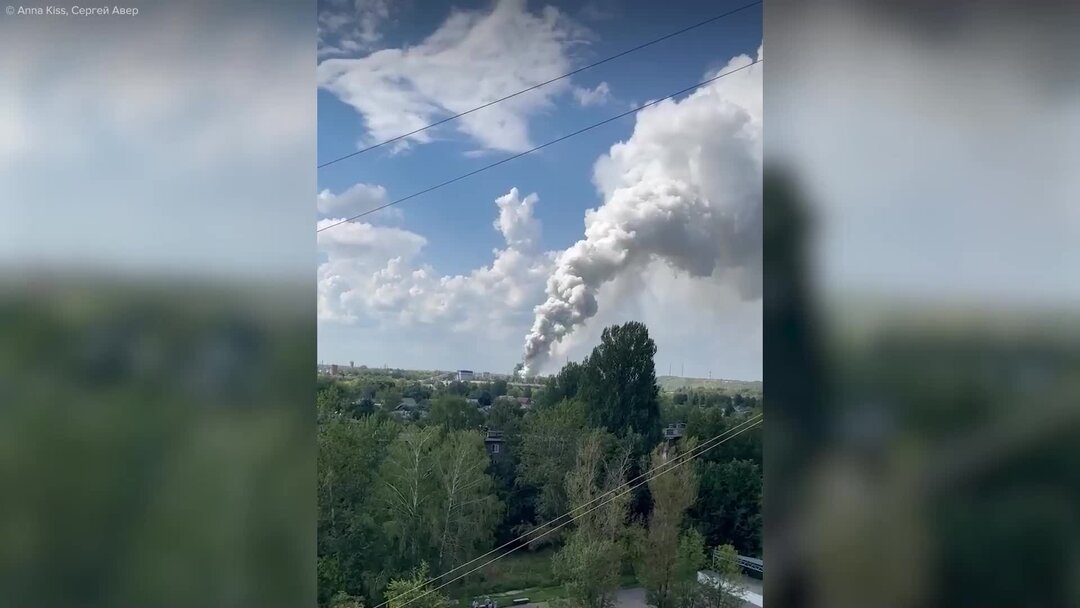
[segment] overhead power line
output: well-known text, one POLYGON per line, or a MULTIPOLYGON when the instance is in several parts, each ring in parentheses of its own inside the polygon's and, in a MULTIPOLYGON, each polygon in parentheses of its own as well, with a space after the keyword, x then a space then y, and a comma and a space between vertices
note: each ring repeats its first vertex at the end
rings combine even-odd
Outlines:
POLYGON ((751 63, 728 71, 668 95, 575 131, 522 152, 492 163, 398 199, 320 228, 316 232, 322 232, 425 194, 452 184, 560 142, 640 111, 698 88, 727 76, 764 62, 764 59, 755 59, 751 63))
MULTIPOLYGON (((431 579, 423 584, 430 584, 498 551, 517 543, 537 540, 534 538, 530 539, 537 531, 553 524, 561 519, 571 516, 578 511, 617 492, 621 488, 616 488, 606 492, 560 516, 554 518, 540 526, 515 538, 492 550, 431 579)), ((666 468, 675 465, 680 458, 691 457, 697 452, 707 450, 712 442, 719 440, 727 433, 738 430, 741 426, 751 423, 762 416, 759 414, 728 429, 716 436, 669 461, 665 462, 654 470, 645 472, 625 483, 630 484, 647 477, 651 474, 658 474, 666 468)))
MULTIPOLYGON (((721 444, 761 424, 764 415, 759 414, 712 438, 693 449, 660 466, 657 471, 651 471, 634 479, 647 478, 632 485, 625 484, 578 507, 579 509, 606 496, 618 493, 607 500, 530 539, 529 542, 535 541, 562 528, 576 520, 645 484, 654 479, 690 461, 721 444), (737 429, 733 434, 728 434, 737 429)), ((456 581, 477 571, 520 549, 525 544, 520 544, 465 573, 460 574, 436 587, 418 595, 407 599, 400 605, 401 607, 441 589, 456 581)), ((441 578, 499 550, 532 534, 528 533, 503 545, 448 572, 433 578, 404 593, 386 600, 373 608, 382 608, 392 601, 400 599, 441 578)), ((550 521, 539 528, 545 527, 575 512, 571 511, 550 521)))
POLYGON ((625 50, 621 52, 546 81, 536 84, 503 97, 437 121, 404 134, 388 139, 318 165, 316 169, 321 169, 380 147, 393 143, 472 113, 564 79, 584 71, 622 57, 626 55, 698 28, 757 5, 761 5, 763 1, 759 0, 686 27, 658 38, 625 50))

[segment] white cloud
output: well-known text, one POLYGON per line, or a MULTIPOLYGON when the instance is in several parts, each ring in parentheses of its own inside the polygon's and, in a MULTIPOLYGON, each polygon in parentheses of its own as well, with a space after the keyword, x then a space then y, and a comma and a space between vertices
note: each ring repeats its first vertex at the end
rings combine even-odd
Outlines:
POLYGON ((207 17, 179 8, 154 17, 153 24, 135 29, 110 22, 87 28, 53 20, 28 20, 4 31, 4 53, 0 53, 0 69, 5 73, 7 86, 0 88, 0 108, 13 111, 10 122, 17 122, 22 162, 42 160, 53 162, 75 154, 90 154, 111 143, 161 154, 169 151, 187 167, 224 163, 236 156, 265 158, 299 150, 306 154, 315 127, 313 102, 288 79, 305 69, 302 43, 273 40, 283 28, 255 21, 213 33, 205 32, 207 17), (57 36, 66 39, 63 48, 52 42, 57 36), (265 79, 266 72, 280 73, 279 79, 265 79), (200 52, 191 52, 196 40, 200 52))
MULTIPOLYGON (((754 66, 711 83, 681 101, 667 100, 639 113, 632 138, 617 144, 595 164, 594 180, 606 203, 586 213, 584 238, 562 253, 546 286, 547 300, 537 307, 534 325, 526 339, 526 362, 535 369, 542 367, 553 346, 597 314, 604 285, 642 271, 658 259, 674 270, 702 279, 727 283, 749 300, 760 298, 761 271, 762 79, 761 66, 754 66)), ((751 64, 752 58, 739 55, 719 71, 728 71, 751 64)))
POLYGON ((382 208, 390 202, 386 189, 382 186, 362 183, 357 183, 340 193, 334 193, 329 190, 320 191, 315 199, 318 212, 325 215, 333 215, 351 217, 358 214, 379 209, 376 215, 381 219, 400 219, 401 211, 395 207, 382 208))
POLYGON ((602 105, 608 102, 611 97, 609 85, 605 82, 602 82, 592 89, 585 87, 573 87, 572 92, 575 99, 581 106, 586 107, 597 105, 602 105))
POLYGON ((513 188, 509 193, 497 199, 496 203, 499 209, 499 216, 492 225, 504 236, 509 248, 529 252, 535 249, 539 244, 541 228, 540 221, 534 218, 533 209, 539 198, 534 192, 521 200, 517 189, 513 188))
POLYGON ((318 53, 319 57, 339 55, 348 55, 370 50, 383 38, 379 28, 390 17, 391 5, 390 0, 327 0, 318 13, 318 53))
POLYGON ((360 222, 347 222, 338 224, 341 220, 337 218, 328 218, 317 222, 317 230, 337 223, 333 228, 317 233, 317 242, 320 250, 327 253, 331 261, 340 260, 354 261, 385 260, 395 257, 412 258, 425 246, 427 241, 420 235, 398 228, 378 226, 360 222))
MULTIPOLYGON (((424 237, 405 230, 352 222, 319 233, 319 246, 328 260, 319 267, 319 322, 372 323, 384 327, 408 330, 423 326, 455 333, 483 331, 488 335, 503 335, 506 343, 527 324, 531 307, 542 294, 543 283, 550 271, 553 254, 537 252, 541 227, 532 210, 539 199, 534 193, 522 199, 516 188, 495 201, 500 213, 493 226, 503 235, 506 246, 494 252, 491 264, 461 275, 440 275, 431 265, 417 264, 417 258, 427 241, 424 237)), ((336 221, 328 219, 319 223, 320 228, 336 221)))
POLYGON ((807 50, 794 61, 779 63, 770 95, 770 156, 794 169, 815 215, 812 259, 822 293, 843 301, 858 292, 932 303, 953 300, 983 306, 1057 307, 1080 300, 1080 281, 1061 278, 1075 275, 1080 263, 1080 178, 1075 159, 1080 158, 1080 87, 1074 62, 1062 72, 1053 57, 1075 57, 1076 39, 1071 20, 1020 23, 992 2, 960 12, 951 36, 926 36, 920 20, 903 27, 866 7, 840 3, 803 10, 784 44, 807 50), (844 27, 832 27, 843 13, 844 27))
POLYGON ((136 24, 124 19, 7 19, 0 23, 0 118, 0 182, 5 185, 4 204, 0 206, 0 260, 20 267, 30 263, 69 268, 75 261, 104 270, 210 272, 244 276, 310 272, 310 245, 297 238, 297 225, 310 224, 311 210, 295 202, 311 199, 310 177, 297 169, 313 162, 315 123, 315 98, 299 84, 311 78, 311 51, 295 25, 303 9, 283 8, 254 15, 237 13, 221 3, 158 3, 139 14, 136 24))
MULTIPOLYGON (((568 49, 585 31, 552 6, 536 14, 529 12, 525 0, 499 0, 490 11, 454 11, 438 30, 416 46, 397 49, 384 49, 358 59, 326 59, 316 68, 319 86, 329 91, 364 116, 370 143, 386 140, 420 128, 449 115, 459 113, 561 75, 572 67, 568 49)), ((453 123, 454 127, 489 149, 520 152, 532 146, 527 123, 529 117, 551 106, 551 99, 567 90, 570 83, 560 81, 460 118, 453 123)), ((430 142, 431 130, 410 136, 410 142, 430 142)))
MULTIPOLYGON (((328 342, 319 351, 334 356, 417 367, 460 366, 506 372, 520 359, 519 341, 535 319, 534 308, 555 290, 567 306, 585 312, 577 323, 569 318, 564 341, 553 341, 552 363, 584 357, 595 344, 604 325, 632 320, 644 321, 658 345, 658 372, 685 364, 685 373, 749 379, 761 378, 760 240, 761 236, 761 70, 756 66, 720 80, 678 102, 664 102, 640 114, 632 138, 614 145, 595 165, 593 178, 604 204, 585 215, 585 238, 564 252, 541 252, 541 226, 534 214, 537 195, 523 196, 515 189, 496 200, 498 215, 493 223, 507 245, 494 252, 491 264, 460 275, 443 275, 419 260, 424 241, 371 227, 358 240, 367 244, 374 234, 398 242, 376 254, 337 251, 320 269, 320 333, 328 342)), ((723 70, 747 65, 750 57, 735 57, 723 70)))

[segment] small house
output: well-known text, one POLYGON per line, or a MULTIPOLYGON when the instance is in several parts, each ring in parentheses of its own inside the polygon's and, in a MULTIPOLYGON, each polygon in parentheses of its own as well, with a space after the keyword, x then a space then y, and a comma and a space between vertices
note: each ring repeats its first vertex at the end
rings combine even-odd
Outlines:
POLYGON ((674 424, 669 424, 663 431, 664 439, 670 441, 678 440, 685 434, 687 423, 676 423, 674 424))
POLYGON ((486 434, 485 441, 485 446, 487 451, 492 458, 499 458, 505 453, 504 446, 504 439, 501 431, 488 430, 486 434))

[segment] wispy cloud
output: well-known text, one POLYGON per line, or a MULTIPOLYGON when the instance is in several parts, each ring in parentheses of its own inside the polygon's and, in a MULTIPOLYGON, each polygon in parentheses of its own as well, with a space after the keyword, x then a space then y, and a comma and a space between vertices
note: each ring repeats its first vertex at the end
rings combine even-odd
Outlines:
POLYGON ((611 98, 610 88, 607 82, 601 82, 595 88, 579 87, 573 87, 572 92, 575 99, 582 107, 586 107, 606 104, 611 98))
MULTIPOLYGON (((535 14, 529 11, 525 0, 500 0, 490 11, 454 11, 436 31, 416 46, 381 50, 359 59, 334 58, 321 61, 316 72, 319 84, 364 116, 370 143, 392 138, 425 126, 451 114, 460 113, 563 74, 571 68, 570 48, 588 33, 556 8, 547 7, 535 14)), ((532 147, 527 119, 552 106, 552 99, 570 89, 569 81, 560 81, 458 119, 452 126, 488 149, 516 152, 532 147)), ((425 131, 409 137, 411 143, 431 142, 432 131, 425 131)))
POLYGON ((363 183, 357 183, 341 192, 335 193, 326 188, 317 194, 316 203, 317 211, 324 216, 332 215, 349 217, 379 209, 378 213, 373 215, 385 220, 400 220, 403 214, 399 207, 385 207, 390 201, 387 191, 383 186, 363 183))
POLYGON ((320 4, 317 16, 318 28, 318 47, 317 52, 319 57, 351 55, 372 50, 383 37, 379 27, 391 17, 391 2, 387 0, 326 0, 320 4))

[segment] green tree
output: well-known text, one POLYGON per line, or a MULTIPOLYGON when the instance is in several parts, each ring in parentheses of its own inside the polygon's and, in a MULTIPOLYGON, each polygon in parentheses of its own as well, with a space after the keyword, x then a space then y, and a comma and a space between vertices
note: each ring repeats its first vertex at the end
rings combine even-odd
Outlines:
POLYGON ((687 573, 678 571, 681 538, 680 533, 686 512, 695 500, 698 482, 696 472, 692 466, 673 466, 672 462, 679 454, 693 449, 696 443, 691 437, 678 449, 663 444, 655 448, 651 456, 648 485, 652 498, 653 506, 649 517, 648 528, 640 572, 646 588, 650 604, 659 608, 674 608, 676 601, 676 587, 687 573))
POLYGON ((626 474, 631 456, 629 450, 611 450, 612 439, 603 433, 594 431, 582 440, 574 467, 566 477, 566 492, 573 509, 581 509, 566 543, 553 558, 553 572, 562 580, 569 595, 581 608, 607 608, 612 606, 627 546, 626 541, 629 494, 626 490, 626 474), (594 503, 601 495, 607 496, 594 503))
MULTIPOLYGON (((567 511, 566 474, 574 465, 578 453, 579 443, 587 428, 584 405, 576 401, 566 401, 553 408, 537 411, 526 418, 522 438, 519 483, 530 485, 538 491, 536 510, 539 517, 545 523, 567 511)), ((553 538, 553 534, 546 536, 545 540, 553 538)))
POLYGON ((760 465, 750 460, 734 460, 727 462, 699 462, 700 486, 699 497, 691 512, 691 516, 709 543, 716 544, 731 542, 738 550, 750 555, 761 555, 762 516, 761 512, 762 478, 760 465))
POLYGON ((417 382, 411 382, 402 390, 402 397, 410 397, 418 401, 421 401, 430 398, 432 391, 417 382))
POLYGON ((435 589, 431 584, 427 582, 430 577, 427 562, 422 562, 411 571, 407 577, 392 579, 386 589, 387 608, 446 608, 449 603, 447 597, 435 589))
POLYGON ((455 431, 444 436, 435 451, 435 469, 437 480, 439 505, 435 515, 433 531, 437 539, 439 564, 442 571, 446 571, 480 553, 485 546, 489 546, 502 512, 502 506, 494 492, 494 482, 486 472, 489 460, 481 434, 475 431, 455 431))
POLYGON ((345 390, 340 383, 332 380, 327 381, 320 379, 316 394, 316 401, 318 420, 324 420, 339 415, 348 409, 348 396, 345 390))
POLYGON ((654 361, 656 346, 643 323, 630 322, 608 327, 602 331, 601 341, 582 365, 579 394, 588 405, 587 415, 591 424, 619 435, 632 431, 644 436, 651 445, 658 436, 660 415, 654 361))
POLYGON ((358 418, 372 414, 375 412, 374 400, 368 397, 362 397, 351 404, 350 409, 351 413, 354 417, 358 418))
POLYGON ((679 538, 678 549, 673 572, 673 580, 670 588, 671 604, 677 608, 700 608, 701 589, 698 579, 698 571, 706 561, 704 537, 695 529, 690 528, 683 531, 679 538))
POLYGON ((442 395, 433 401, 428 420, 431 425, 438 426, 447 431, 477 429, 483 423, 483 416, 477 408, 469 404, 465 398, 454 395, 442 395))
POLYGON ((385 572, 389 570, 391 557, 386 551, 387 539, 374 514, 376 507, 370 490, 376 484, 375 473, 385 458, 397 432, 397 425, 371 417, 360 420, 338 418, 319 424, 317 434, 317 553, 318 593, 320 605, 326 605, 334 596, 343 593, 349 596, 373 598, 385 583, 385 572))
POLYGON ((434 454, 438 445, 440 431, 435 428, 410 427, 396 438, 379 470, 376 488, 382 510, 381 515, 397 557, 406 564, 416 564, 431 557, 435 551, 431 535, 432 522, 439 506, 434 454))
POLYGON ((538 408, 551 407, 564 400, 573 399, 579 394, 583 370, 582 365, 576 362, 568 362, 556 375, 548 378, 544 383, 544 387, 536 396, 536 404, 538 408))
MULTIPOLYGON (((762 430, 760 428, 736 434, 702 455, 701 460, 709 462, 725 462, 737 459, 748 460, 761 464, 763 455, 762 430)), ((747 424, 748 417, 727 417, 721 408, 698 408, 690 408, 688 413, 686 435, 695 437, 700 441, 705 441, 747 424)), ((752 417, 761 414, 761 410, 755 410, 748 416, 752 417)))
POLYGON ((469 394, 471 388, 470 383, 454 380, 446 388, 447 393, 463 397, 469 394))
POLYGON ((383 412, 392 412, 402 401, 402 392, 395 386, 391 385, 378 391, 376 395, 376 401, 380 402, 383 412))
POLYGON ((517 402, 506 399, 497 399, 487 415, 486 425, 489 429, 502 431, 505 449, 501 457, 493 460, 489 469, 496 483, 496 494, 505 507, 505 515, 497 532, 497 544, 502 544, 517 536, 515 532, 534 519, 535 489, 526 483, 517 483, 520 467, 522 436, 524 425, 522 410, 517 402))
POLYGON ((514 401, 505 399, 499 399, 493 405, 487 415, 486 423, 490 429, 502 431, 505 440, 510 441, 520 438, 523 427, 523 413, 518 403, 514 401))
POLYGON ((703 608, 739 608, 744 603, 740 596, 743 590, 740 584, 741 569, 737 561, 737 553, 732 545, 723 545, 714 550, 709 564, 711 572, 708 581, 701 587, 699 605, 703 608))
POLYGON ((359 599, 344 592, 339 592, 329 601, 330 608, 363 608, 364 606, 363 602, 359 599))

